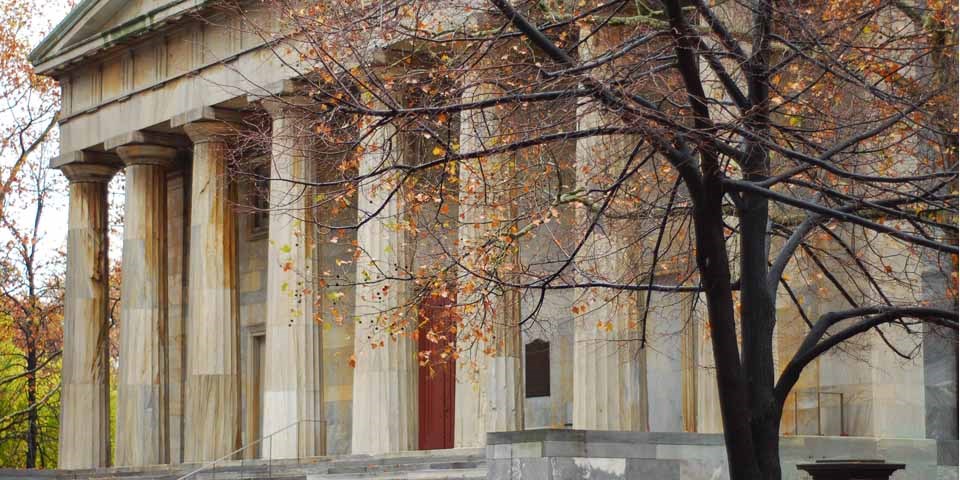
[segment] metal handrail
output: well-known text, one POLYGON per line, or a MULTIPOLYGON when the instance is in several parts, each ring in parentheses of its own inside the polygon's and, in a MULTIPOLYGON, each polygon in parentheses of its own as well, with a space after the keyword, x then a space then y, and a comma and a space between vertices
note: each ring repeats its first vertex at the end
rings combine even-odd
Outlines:
MULTIPOLYGON (((285 426, 280 429, 268 434, 248 443, 233 451, 219 458, 204 463, 196 469, 191 471, 184 475, 177 478, 177 480, 186 480, 215 466, 219 463, 232 459, 236 455, 258 444, 262 444, 265 440, 270 439, 272 444, 273 437, 303 423, 326 423, 322 420, 304 420, 302 419, 285 426)), ((272 461, 272 447, 270 457, 267 461, 272 461)))

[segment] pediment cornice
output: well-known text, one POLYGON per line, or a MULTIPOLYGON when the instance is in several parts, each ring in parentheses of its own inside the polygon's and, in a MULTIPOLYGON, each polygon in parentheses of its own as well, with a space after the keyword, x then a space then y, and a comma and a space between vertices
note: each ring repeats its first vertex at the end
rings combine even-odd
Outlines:
POLYGON ((56 76, 58 71, 66 70, 75 62, 158 29, 208 4, 212 0, 83 0, 50 32, 30 54, 29 59, 39 74, 56 76))

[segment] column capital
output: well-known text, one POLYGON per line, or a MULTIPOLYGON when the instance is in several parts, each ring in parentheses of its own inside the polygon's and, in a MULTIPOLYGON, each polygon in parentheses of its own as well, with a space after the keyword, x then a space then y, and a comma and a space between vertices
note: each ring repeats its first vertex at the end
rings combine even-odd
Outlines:
POLYGON ((117 165, 108 164, 86 163, 73 163, 60 167, 61 172, 66 176, 70 183, 108 183, 119 169, 117 165))
POLYGON ((210 142, 237 133, 243 120, 242 112, 207 106, 196 109, 174 116, 171 120, 171 127, 181 127, 194 144, 210 142))
POLYGON ((175 163, 178 150, 189 148, 189 143, 185 137, 173 134, 145 131, 133 131, 112 138, 105 141, 103 146, 108 150, 114 150, 126 166, 135 165, 154 165, 166 168, 172 167, 175 163))
POLYGON ((113 150, 123 146, 136 145, 151 145, 164 146, 175 149, 188 149, 190 145, 185 136, 169 133, 148 131, 142 130, 135 130, 110 138, 104 142, 104 150, 113 150))
POLYGON ((238 126, 232 123, 217 121, 198 121, 184 124, 182 127, 186 134, 195 145, 215 141, 226 141, 227 137, 234 135, 239 131, 238 126))
POLYGON ((122 167, 122 163, 116 155, 106 152, 84 151, 77 151, 63 154, 51 161, 51 168, 59 169, 68 179, 72 183, 88 182, 103 183, 109 182, 117 171, 122 167))
POLYGON ((308 117, 308 107, 315 102, 307 92, 309 85, 303 80, 293 78, 282 80, 266 85, 263 89, 265 93, 257 95, 247 95, 247 101, 252 104, 259 104, 274 120, 294 117, 308 117))
POLYGON ((311 116, 309 106, 315 103, 313 99, 305 95, 284 95, 264 98, 258 101, 262 107, 274 120, 292 118, 305 118, 311 116))
POLYGON ((137 165, 153 165, 165 168, 171 168, 176 164, 177 149, 169 146, 150 144, 132 144, 117 147, 116 152, 123 161, 126 166, 137 165))

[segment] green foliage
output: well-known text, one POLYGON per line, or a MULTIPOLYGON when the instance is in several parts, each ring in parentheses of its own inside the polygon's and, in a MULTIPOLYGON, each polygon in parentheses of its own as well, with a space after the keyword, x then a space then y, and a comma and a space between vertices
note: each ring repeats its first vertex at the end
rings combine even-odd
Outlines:
MULTIPOLYGON (((28 429, 27 415, 31 406, 28 400, 28 379, 24 352, 7 338, 0 338, 0 468, 25 468, 28 429)), ((37 468, 55 468, 57 463, 60 404, 59 388, 61 363, 58 359, 51 362, 37 372, 37 410, 39 430, 39 446, 37 462, 37 468)), ((9 319, 3 319, 0 323, 9 323, 9 319)))

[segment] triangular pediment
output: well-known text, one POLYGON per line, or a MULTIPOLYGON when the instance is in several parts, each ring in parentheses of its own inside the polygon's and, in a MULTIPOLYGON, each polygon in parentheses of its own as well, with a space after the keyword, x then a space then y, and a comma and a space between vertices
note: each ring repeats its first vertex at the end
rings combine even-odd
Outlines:
POLYGON ((30 59, 34 65, 38 66, 79 47, 92 44, 103 44, 114 41, 123 36, 146 29, 155 23, 164 11, 195 7, 206 2, 202 0, 83 0, 49 33, 30 55, 30 59))
POLYGON ((157 1, 131 0, 107 0, 97 2, 97 6, 77 26, 64 40, 66 45, 72 44, 116 27, 134 19, 141 14, 147 12, 143 8, 145 3, 158 3, 157 1))

